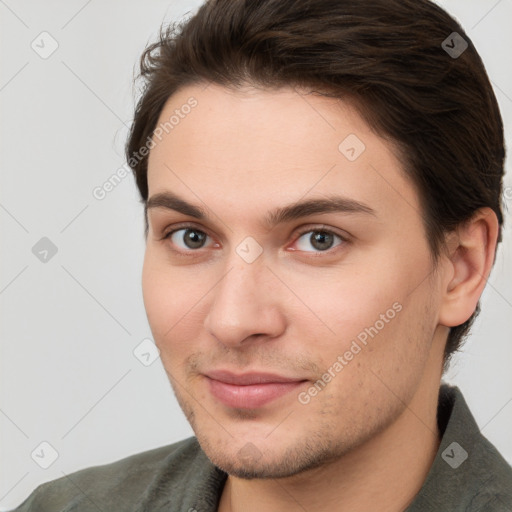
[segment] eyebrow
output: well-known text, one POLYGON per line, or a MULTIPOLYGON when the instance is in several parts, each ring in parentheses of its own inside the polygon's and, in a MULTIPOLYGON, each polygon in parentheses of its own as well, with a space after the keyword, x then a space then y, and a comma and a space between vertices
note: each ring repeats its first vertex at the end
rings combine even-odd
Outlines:
MULTIPOLYGON (((361 214, 366 214, 376 216, 376 211, 364 203, 342 196, 334 195, 323 198, 304 200, 281 207, 276 208, 268 212, 263 219, 264 224, 270 228, 280 224, 315 214, 334 213, 361 214)), ((166 208, 200 220, 211 219, 206 209, 201 206, 193 205, 171 192, 165 192, 156 194, 149 198, 145 206, 146 218, 148 210, 155 208, 166 208)))

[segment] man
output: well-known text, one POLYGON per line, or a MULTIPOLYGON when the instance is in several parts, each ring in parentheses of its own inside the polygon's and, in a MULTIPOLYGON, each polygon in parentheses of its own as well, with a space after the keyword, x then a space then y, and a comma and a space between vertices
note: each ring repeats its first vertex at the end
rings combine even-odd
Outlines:
POLYGON ((479 431, 459 389, 440 384, 443 370, 469 331, 494 260, 503 221, 500 203, 504 158, 503 127, 497 103, 481 60, 463 29, 443 10, 427 0, 257 0, 211 0, 180 28, 163 31, 159 41, 147 49, 141 61, 146 87, 138 105, 126 152, 145 206, 147 246, 143 272, 144 301, 151 328, 175 394, 196 435, 190 439, 99 467, 89 468, 39 487, 17 510, 192 511, 428 511, 512 511, 512 469, 479 431))

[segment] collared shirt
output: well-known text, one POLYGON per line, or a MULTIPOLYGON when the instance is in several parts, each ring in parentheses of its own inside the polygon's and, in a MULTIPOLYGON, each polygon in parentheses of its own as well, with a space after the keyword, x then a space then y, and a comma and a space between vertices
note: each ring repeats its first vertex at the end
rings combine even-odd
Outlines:
MULTIPOLYGON (((216 512, 227 474, 212 464, 200 447, 195 436, 177 443, 137 454, 109 464, 87 468, 41 485, 13 512, 216 512)), ((482 435, 459 389, 443 384, 440 389, 437 419, 442 440, 433 464, 420 491, 405 512, 512 512, 512 468, 489 441, 482 435)))

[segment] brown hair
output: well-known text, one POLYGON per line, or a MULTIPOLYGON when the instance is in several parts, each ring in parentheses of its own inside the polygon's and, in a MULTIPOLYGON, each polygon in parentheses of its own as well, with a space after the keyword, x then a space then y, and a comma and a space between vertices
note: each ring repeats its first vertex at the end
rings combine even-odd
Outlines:
MULTIPOLYGON (((248 85, 265 88, 296 87, 351 101, 369 125, 397 149, 405 171, 416 187, 420 197, 427 236, 434 262, 438 260, 445 234, 472 216, 479 207, 489 206, 496 214, 500 225, 499 242, 503 220, 500 201, 505 153, 503 125, 497 102, 480 56, 461 26, 441 8, 427 0, 208 0, 190 19, 161 28, 159 40, 147 47, 140 61, 144 86, 126 146, 126 155, 144 203, 148 200, 147 156, 141 157, 139 151, 152 136, 165 103, 178 89, 188 85, 213 82, 226 87, 239 88, 248 85), (459 57, 446 51, 455 46, 455 42, 469 45, 459 57)), ((445 369, 452 353, 460 347, 480 309, 478 304, 475 312, 464 324, 451 328, 445 350, 445 369)))

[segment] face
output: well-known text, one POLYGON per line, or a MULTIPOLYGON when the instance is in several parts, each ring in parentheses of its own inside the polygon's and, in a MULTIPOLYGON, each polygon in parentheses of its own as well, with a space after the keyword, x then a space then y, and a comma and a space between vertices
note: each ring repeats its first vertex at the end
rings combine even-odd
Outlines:
POLYGON ((144 301, 151 329, 173 389, 204 451, 216 465, 233 475, 247 478, 289 476, 317 466, 362 446, 397 420, 422 384, 438 325, 439 295, 416 192, 388 143, 372 132, 353 108, 345 102, 284 88, 276 91, 245 89, 234 92, 213 84, 186 87, 170 98, 160 116, 160 124, 176 116, 171 129, 161 130, 148 159, 148 232, 143 274, 144 301))

